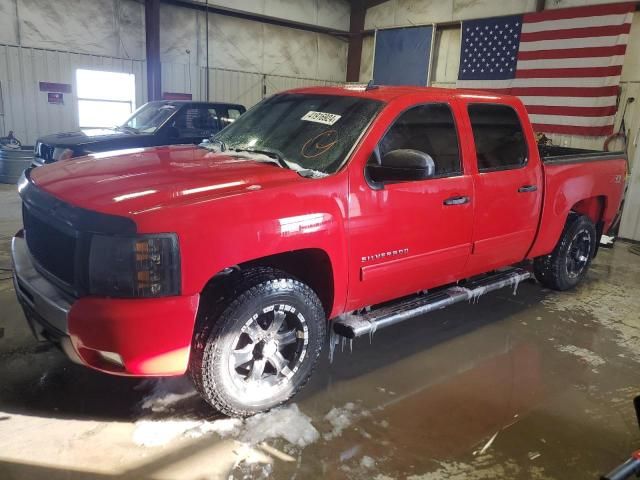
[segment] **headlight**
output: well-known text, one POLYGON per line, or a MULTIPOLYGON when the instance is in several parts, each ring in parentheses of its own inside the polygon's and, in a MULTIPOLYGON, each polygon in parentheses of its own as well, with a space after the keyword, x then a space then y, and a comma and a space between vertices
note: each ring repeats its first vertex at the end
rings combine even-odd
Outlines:
POLYGON ((159 234, 157 235, 141 235, 133 237, 106 236, 98 235, 92 236, 89 258, 89 291, 93 295, 116 297, 160 297, 180 294, 180 264, 178 240, 176 234, 159 234))
POLYGON ((72 158, 74 153, 72 149, 66 148, 56 147, 53 152, 52 157, 54 161, 58 161, 65 160, 71 158, 72 158))

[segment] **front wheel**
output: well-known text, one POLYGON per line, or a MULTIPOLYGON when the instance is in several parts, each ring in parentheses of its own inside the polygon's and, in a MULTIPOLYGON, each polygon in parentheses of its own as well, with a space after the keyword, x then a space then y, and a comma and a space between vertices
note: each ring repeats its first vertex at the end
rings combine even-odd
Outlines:
POLYGON ((537 281, 550 288, 561 291, 573 288, 585 277, 596 249, 597 236, 595 226, 589 217, 572 213, 568 219, 558 243, 551 254, 536 258, 534 262, 534 271, 537 281))
POLYGON ((280 271, 268 267, 246 272, 230 297, 217 312, 206 311, 207 307, 201 312, 200 327, 194 340, 190 371, 197 389, 207 402, 220 411, 231 416, 244 417, 270 409, 287 401, 305 385, 315 365, 324 342, 326 318, 320 300, 310 287, 280 271))

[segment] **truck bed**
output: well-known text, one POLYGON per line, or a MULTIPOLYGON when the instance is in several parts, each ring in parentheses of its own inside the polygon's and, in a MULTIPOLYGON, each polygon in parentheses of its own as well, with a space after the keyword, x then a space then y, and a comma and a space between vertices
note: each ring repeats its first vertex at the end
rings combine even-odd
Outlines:
POLYGON ((539 230, 535 243, 529 253, 529 258, 545 255, 551 252, 560 236, 570 210, 590 216, 601 234, 607 232, 619 208, 627 167, 627 160, 624 152, 609 152, 547 145, 539 147, 540 156, 543 162, 544 178, 544 192, 541 221, 545 228, 539 230))
POLYGON ((584 149, 551 145, 539 145, 538 148, 540 156, 544 164, 564 164, 588 162, 599 161, 609 159, 619 159, 626 156, 623 151, 612 152, 597 150, 584 149))

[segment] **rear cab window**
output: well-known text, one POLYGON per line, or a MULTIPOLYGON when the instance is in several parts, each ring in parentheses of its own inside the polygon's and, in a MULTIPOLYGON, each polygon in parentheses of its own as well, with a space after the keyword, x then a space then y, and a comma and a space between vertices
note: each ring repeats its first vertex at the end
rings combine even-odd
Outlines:
POLYGON ((489 172, 523 167, 527 162, 527 146, 520 120, 517 113, 511 106, 494 104, 477 103, 468 105, 468 111, 474 138, 478 167, 479 172, 489 172))

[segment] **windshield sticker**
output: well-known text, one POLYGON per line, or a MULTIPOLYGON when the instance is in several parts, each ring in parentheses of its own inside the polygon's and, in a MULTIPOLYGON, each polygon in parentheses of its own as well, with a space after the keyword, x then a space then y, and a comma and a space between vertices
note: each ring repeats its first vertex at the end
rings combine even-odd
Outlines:
POLYGON ((337 139, 338 135, 336 129, 332 129, 321 133, 313 137, 306 141, 301 150, 301 154, 306 158, 313 158, 321 155, 332 149, 337 143, 337 139))
POLYGON ((308 111, 301 119, 301 120, 324 124, 329 125, 334 125, 341 117, 341 115, 334 114, 314 111, 308 111))

